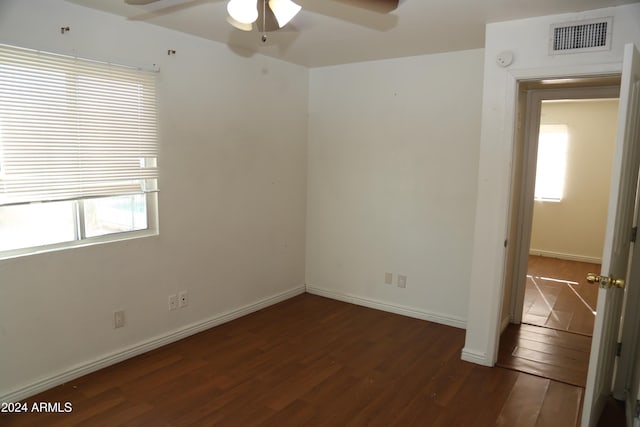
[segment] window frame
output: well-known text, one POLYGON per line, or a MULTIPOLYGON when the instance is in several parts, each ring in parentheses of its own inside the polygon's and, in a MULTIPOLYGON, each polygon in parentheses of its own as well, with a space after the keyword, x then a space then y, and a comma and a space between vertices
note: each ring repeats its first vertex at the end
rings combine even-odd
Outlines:
MULTIPOLYGON (((9 259, 19 257, 75 248, 90 246, 107 243, 137 239, 159 235, 158 218, 158 193, 146 193, 147 228, 139 230, 117 232, 91 237, 80 237, 78 228, 79 224, 78 218, 74 218, 76 230, 76 237, 74 240, 50 244, 0 251, 0 260, 9 259)), ((81 202, 88 199, 80 199, 69 202, 81 202)), ((74 216, 78 214, 74 212, 74 216)))
MULTIPOLYGON (((159 234, 158 211, 158 189, 157 184, 147 188, 147 179, 140 192, 116 194, 110 194, 106 193, 98 196, 84 195, 66 199, 56 199, 37 201, 29 201, 14 203, 10 202, 2 206, 9 208, 13 205, 27 206, 32 205, 42 205, 52 202, 70 202, 71 218, 73 225, 73 240, 68 240, 55 243, 12 249, 0 250, 0 260, 86 246, 155 236, 159 234), (146 228, 128 231, 115 231, 87 238, 87 225, 85 221, 84 204, 86 200, 107 198, 127 195, 143 195, 145 199, 146 221, 146 228)), ((92 63, 101 63, 107 66, 111 66, 134 69, 151 73, 158 72, 159 68, 155 64, 150 68, 114 64, 106 61, 67 55, 54 52, 38 51, 14 46, 2 45, 8 48, 33 52, 40 54, 69 58, 79 62, 84 61, 92 63)), ((155 93, 151 111, 155 116, 155 130, 153 142, 156 154, 159 149, 159 136, 157 132, 158 126, 159 104, 157 94, 157 87, 154 83, 152 87, 155 93)), ((155 164, 151 165, 156 169, 154 181, 158 181, 157 162, 157 153, 152 160, 155 164)), ((143 156, 140 160, 142 164, 149 160, 143 156)), ((0 140, 0 152, 2 152, 2 145, 0 140)), ((7 226, 11 227, 10 221, 7 226)))

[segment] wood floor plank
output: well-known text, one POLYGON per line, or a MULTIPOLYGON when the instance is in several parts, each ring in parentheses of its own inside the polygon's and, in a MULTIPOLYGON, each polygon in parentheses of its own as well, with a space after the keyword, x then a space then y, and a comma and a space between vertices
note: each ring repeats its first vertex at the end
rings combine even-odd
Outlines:
POLYGON ((517 426, 520 427, 535 427, 537 421, 550 384, 550 380, 542 378, 526 375, 519 376, 504 405, 497 419, 496 426, 507 427, 517 426))
POLYGON ((394 392, 389 396, 385 394, 380 396, 371 406, 364 411, 363 415, 370 419, 374 419, 382 425, 419 425, 420 421, 432 423, 436 421, 443 413, 442 409, 452 405, 455 397, 465 383, 474 365, 463 361, 459 358, 453 357, 444 362, 438 369, 434 369, 430 372, 421 372, 420 375, 410 374, 396 382, 394 389, 403 392, 394 392))
POLYGON ((565 357, 561 354, 555 353, 550 353, 524 348, 517 346, 512 353, 514 357, 542 363, 554 366, 563 369, 574 372, 578 375, 585 372, 588 366, 588 361, 585 357, 582 360, 574 358, 565 357))
POLYGON ((544 327, 538 327, 534 329, 531 326, 522 324, 519 329, 518 334, 520 338, 547 344, 554 345, 560 347, 569 348, 582 351, 590 349, 591 341, 591 337, 578 334, 559 331, 544 327))
POLYGON ((262 427, 279 427, 287 425, 303 426, 310 425, 310 422, 316 415, 314 406, 298 399, 296 399, 284 408, 257 424, 262 427))
POLYGON ((550 383, 535 426, 537 427, 550 426, 576 426, 579 419, 581 403, 584 389, 557 382, 550 382, 550 383))
POLYGON ((520 348, 538 351, 543 353, 555 355, 575 361, 586 362, 585 356, 588 358, 589 348, 583 349, 577 349, 569 347, 558 346, 544 342, 529 340, 525 338, 519 338, 517 345, 520 348))
POLYGON ((154 410, 154 405, 143 403, 132 404, 125 401, 116 406, 109 409, 109 411, 98 413, 78 424, 79 425, 93 426, 104 425, 117 426, 131 422, 138 417, 149 413, 154 410))
POLYGON ((531 360, 520 358, 511 358, 513 359, 499 361, 498 366, 515 370, 546 378, 551 378, 558 381, 581 387, 585 387, 586 383, 586 374, 568 371, 560 367, 533 360, 531 360))
POLYGON ((436 427, 459 426, 494 426, 502 408, 520 373, 513 371, 505 370, 497 371, 491 368, 475 367, 465 379, 465 386, 460 389, 453 399, 455 404, 447 407, 432 425, 436 427), (480 398, 478 396, 493 396, 489 400, 480 398))

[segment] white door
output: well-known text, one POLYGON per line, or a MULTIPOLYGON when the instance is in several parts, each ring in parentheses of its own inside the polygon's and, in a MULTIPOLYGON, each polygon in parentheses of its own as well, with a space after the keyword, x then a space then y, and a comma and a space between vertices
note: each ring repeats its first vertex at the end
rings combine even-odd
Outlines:
MULTIPOLYGON (((630 239, 633 221, 637 179, 640 162, 640 55, 633 44, 627 44, 625 48, 620 94, 616 145, 613 164, 607 228, 605 238, 601 272, 602 282, 606 282, 608 277, 626 280, 629 259, 630 239)), ((582 427, 596 426, 606 400, 611 393, 613 372, 616 355, 616 349, 620 320, 623 290, 615 287, 607 289, 600 288, 598 296, 597 313, 595 322, 582 417, 582 427)), ((597 173, 597 165, 584 165, 597 173)))

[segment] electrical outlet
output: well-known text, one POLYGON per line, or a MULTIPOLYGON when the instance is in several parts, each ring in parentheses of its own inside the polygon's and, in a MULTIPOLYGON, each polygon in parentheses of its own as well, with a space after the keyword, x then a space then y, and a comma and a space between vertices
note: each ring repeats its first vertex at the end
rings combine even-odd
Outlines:
POLYGON ((181 308, 188 306, 188 294, 186 290, 179 292, 178 297, 178 301, 180 309, 181 308))
POLYGON ((168 304, 170 312, 171 311, 176 310, 178 307, 178 296, 175 294, 171 294, 173 295, 169 295, 168 300, 168 304))
POLYGON ((125 314, 124 310, 114 311, 114 329, 117 328, 121 328, 125 326, 125 314))
POLYGON ((401 288, 406 288, 407 281, 407 277, 404 275, 398 275, 397 280, 397 286, 401 288))
POLYGON ((393 281, 393 274, 388 272, 385 272, 385 284, 390 285, 392 285, 393 281))

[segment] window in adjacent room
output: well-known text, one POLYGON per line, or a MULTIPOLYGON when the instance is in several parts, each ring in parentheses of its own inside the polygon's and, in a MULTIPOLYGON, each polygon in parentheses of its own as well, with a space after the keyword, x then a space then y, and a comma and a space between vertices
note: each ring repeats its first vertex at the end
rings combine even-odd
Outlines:
POLYGON ((0 45, 0 258, 52 249, 144 236, 157 233, 157 111, 154 72, 8 46, 0 45))
POLYGON ((567 163, 567 154, 569 139, 568 126, 563 124, 540 124, 535 186, 535 199, 541 201, 561 201, 564 195, 565 179, 567 163))

